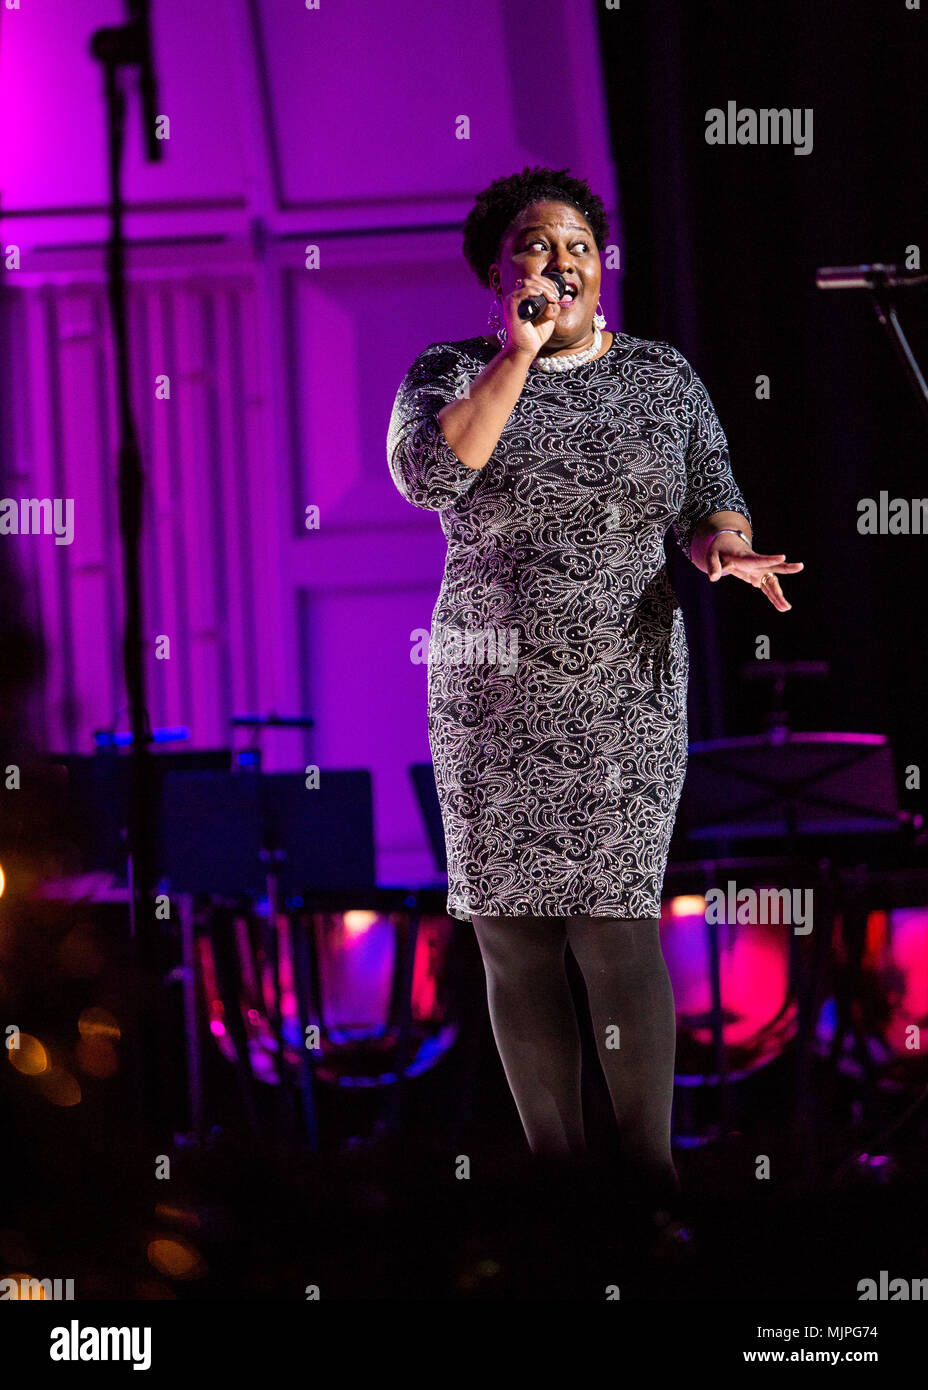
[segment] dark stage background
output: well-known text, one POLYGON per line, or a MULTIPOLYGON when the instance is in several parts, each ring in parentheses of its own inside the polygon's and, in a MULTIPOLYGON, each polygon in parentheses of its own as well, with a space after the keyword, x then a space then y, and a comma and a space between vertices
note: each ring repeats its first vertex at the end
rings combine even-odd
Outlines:
MULTIPOLYGON (((652 0, 625 0, 620 16, 601 10, 599 28, 626 237, 624 300, 627 331, 674 342, 699 365, 728 434, 735 471, 754 515, 756 545, 804 561, 805 571, 782 586, 794 607, 786 616, 758 606, 743 585, 705 587, 673 553, 675 582, 686 587, 689 635, 694 658, 690 703, 695 738, 760 730, 759 690, 739 684, 737 667, 753 657, 756 635, 770 634, 772 658, 828 660, 832 679, 797 686, 790 696, 798 727, 891 733, 899 764, 926 767, 924 536, 859 536, 857 503, 864 497, 920 498, 926 493, 926 428, 912 393, 864 292, 819 291, 813 280, 817 266, 901 262, 912 244, 926 257, 926 50, 920 15, 899 4, 652 0), (731 100, 740 106, 814 109, 814 149, 806 156, 775 146, 707 145, 704 113, 731 100), (770 376, 771 399, 755 399, 755 377, 770 376)), ((927 288, 902 292, 898 311, 917 356, 925 366, 927 288)), ((921 810, 921 793, 902 793, 909 810, 921 810)))

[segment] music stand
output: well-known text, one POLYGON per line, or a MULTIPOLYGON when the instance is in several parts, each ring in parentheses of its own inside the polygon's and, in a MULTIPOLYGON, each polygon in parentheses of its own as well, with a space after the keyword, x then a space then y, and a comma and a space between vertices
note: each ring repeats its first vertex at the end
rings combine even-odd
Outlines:
MULTIPOLYGON (((690 744, 686 789, 689 824, 687 835, 693 840, 773 838, 785 840, 790 860, 795 860, 799 836, 899 832, 897 791, 890 744, 884 735, 836 732, 794 732, 777 723, 764 735, 702 741, 690 744)), ((790 934, 790 979, 798 1005, 798 1116, 801 1123, 810 1116, 810 1070, 818 986, 823 971, 827 944, 821 931, 813 939, 811 982, 802 988, 798 936, 790 934)), ((720 1094, 723 1116, 728 1112, 724 1075, 726 1068, 717 923, 706 923, 710 936, 713 1038, 719 1067, 720 1094)))
MULTIPOLYGON (((277 1046, 273 1060, 288 1125, 295 1119, 285 1064, 277 928, 278 905, 282 894, 290 900, 284 906, 311 904, 318 889, 356 894, 373 888, 375 877, 372 783, 369 771, 323 771, 317 788, 308 788, 303 772, 262 775, 250 770, 169 773, 165 778, 161 828, 165 874, 173 891, 183 894, 180 913, 185 962, 192 959, 192 894, 205 894, 227 900, 267 898, 267 911, 258 915, 256 931, 269 972, 271 997, 261 1001, 277 1046)), ((226 902, 210 911, 210 933, 247 1119, 257 1133, 257 1099, 245 1028, 242 1022, 239 972, 229 930, 235 909, 226 902)), ((299 1048, 303 1129, 313 1149, 318 1148, 318 1128, 311 1060, 307 1049, 299 1048)), ((303 1006, 316 987, 317 971, 310 946, 297 931, 294 948, 302 1029, 306 1027, 303 1006)), ((198 1080, 191 1074, 191 1111, 200 1115, 198 1080)))
MULTIPOLYGON (((131 755, 118 749, 114 744, 101 744, 94 754, 50 754, 47 761, 51 767, 64 767, 67 778, 59 801, 68 836, 79 854, 82 871, 107 871, 117 880, 126 878, 126 831, 128 827, 131 755)), ((158 752, 149 754, 149 774, 152 824, 157 825, 165 775, 170 772, 228 768, 230 759, 229 749, 158 752)))
POLYGON ((410 765, 409 773, 425 827, 434 863, 439 873, 444 876, 447 874, 447 855, 440 807, 432 763, 410 765))
POLYGON ((686 787, 690 823, 687 834, 693 840, 777 837, 793 841, 799 835, 897 832, 899 827, 895 774, 888 739, 880 734, 787 732, 782 735, 736 737, 690 743, 686 787))
POLYGON ((250 1068, 248 1039, 241 1013, 241 998, 232 929, 236 909, 229 900, 258 898, 264 891, 264 869, 258 853, 261 842, 260 793, 258 776, 227 770, 202 769, 191 771, 165 771, 158 825, 163 873, 170 892, 178 895, 183 964, 188 1055, 188 1087, 192 1128, 199 1138, 203 1130, 203 1105, 195 988, 194 897, 201 894, 221 899, 221 905, 214 904, 209 915, 209 931, 221 994, 227 1010, 223 1018, 236 1055, 236 1068, 244 1114, 253 1134, 260 1138, 256 1091, 250 1068))
POLYGON ((317 887, 359 889, 375 885, 375 858, 372 780, 369 770, 325 770, 321 772, 319 787, 309 790, 303 773, 274 773, 261 776, 262 796, 263 845, 271 855, 276 890, 288 896, 301 895, 317 887))

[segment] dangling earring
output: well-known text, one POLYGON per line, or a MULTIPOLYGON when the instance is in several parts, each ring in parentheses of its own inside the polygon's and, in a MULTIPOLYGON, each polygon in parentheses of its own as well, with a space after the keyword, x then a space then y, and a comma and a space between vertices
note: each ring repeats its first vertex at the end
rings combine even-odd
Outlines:
POLYGON ((601 331, 606 327, 606 319, 602 309, 601 300, 597 306, 593 319, 593 324, 595 328, 601 331))
POLYGON ((492 330, 497 330, 496 334, 501 347, 505 346, 508 337, 506 329, 502 324, 500 312, 500 307, 498 299, 494 298, 488 317, 488 325, 492 330))

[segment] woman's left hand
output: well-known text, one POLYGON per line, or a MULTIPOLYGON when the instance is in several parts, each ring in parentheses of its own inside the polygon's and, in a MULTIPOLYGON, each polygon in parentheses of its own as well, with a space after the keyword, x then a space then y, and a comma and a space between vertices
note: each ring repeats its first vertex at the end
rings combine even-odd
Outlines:
POLYGON ((711 544, 706 560, 706 569, 709 579, 713 582, 729 574, 761 589, 778 611, 788 611, 792 605, 787 602, 783 595, 776 575, 794 573, 803 570, 802 562, 787 563, 785 555, 760 555, 726 543, 724 536, 718 542, 711 544))

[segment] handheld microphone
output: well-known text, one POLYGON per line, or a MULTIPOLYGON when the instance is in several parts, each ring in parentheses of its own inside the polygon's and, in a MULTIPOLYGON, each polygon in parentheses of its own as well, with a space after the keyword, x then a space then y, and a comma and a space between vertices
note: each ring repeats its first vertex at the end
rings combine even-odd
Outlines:
MULTIPOLYGON (((542 294, 521 301, 518 307, 518 317, 523 320, 531 321, 543 313, 549 301, 544 295, 542 294)), ((554 284, 560 299, 566 293, 567 282, 561 273, 556 271, 543 272, 545 278, 549 278, 554 284)))

